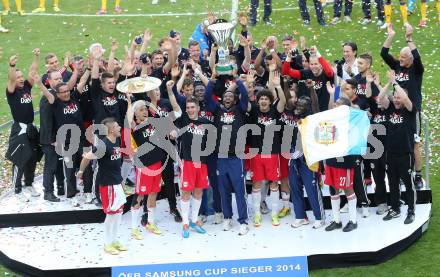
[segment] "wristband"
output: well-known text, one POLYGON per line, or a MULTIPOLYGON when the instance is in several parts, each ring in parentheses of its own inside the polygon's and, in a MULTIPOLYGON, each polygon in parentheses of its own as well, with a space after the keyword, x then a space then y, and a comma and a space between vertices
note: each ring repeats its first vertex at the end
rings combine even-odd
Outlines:
POLYGON ((83 172, 84 171, 80 170, 76 173, 78 174, 82 174, 83 172))
POLYGON ((411 40, 406 40, 407 43, 414 42, 411 40))
POLYGON ((15 65, 9 64, 9 66, 14 68, 16 65, 14 64, 15 65))

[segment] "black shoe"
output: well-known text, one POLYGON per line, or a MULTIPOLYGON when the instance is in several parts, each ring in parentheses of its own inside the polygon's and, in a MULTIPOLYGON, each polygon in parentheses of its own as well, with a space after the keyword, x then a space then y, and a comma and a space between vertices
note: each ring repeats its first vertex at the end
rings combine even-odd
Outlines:
POLYGON ((175 222, 179 222, 178 223, 182 222, 182 218, 179 211, 178 212, 177 208, 173 208, 175 209, 170 209, 170 214, 174 216, 174 217, 175 222))
POLYGON ((15 194, 18 194, 22 192, 22 187, 15 187, 15 191, 14 189, 15 194))
POLYGON ((400 217, 400 211, 396 211, 392 209, 389 209, 388 213, 387 214, 383 219, 384 221, 388 221, 394 218, 396 218, 400 217))
POLYGON ((323 26, 327 26, 326 22, 323 20, 319 20, 318 23, 319 25, 323 26))
POLYGON ((357 229, 357 223, 353 223, 352 221, 349 221, 345 227, 343 228, 343 232, 349 232, 354 230, 357 229))
POLYGON ((44 196, 44 200, 51 202, 60 202, 60 199, 56 197, 53 193, 45 193, 44 196))
POLYGON ((273 25, 273 23, 270 18, 264 18, 263 21, 266 25, 273 25))
POLYGON ((77 192, 73 192, 75 193, 68 193, 66 197, 68 198, 72 198, 76 196, 77 192))
POLYGON ((252 27, 256 26, 256 21, 250 21, 248 24, 248 26, 252 27))
POLYGON ((407 214, 407 216, 404 221, 404 224, 411 224, 415 219, 415 215, 414 211, 409 210, 407 214))
POLYGON ((328 225, 325 229, 325 231, 332 231, 336 229, 341 229, 342 227, 342 223, 340 222, 338 223, 334 221, 332 221, 329 226, 328 225))
POLYGON ((148 213, 144 213, 141 218, 141 224, 144 228, 147 224, 148 222, 148 213))
POLYGON ((62 196, 66 194, 65 193, 64 187, 59 187, 61 188, 57 188, 57 194, 58 196, 62 196))
POLYGON ((420 175, 416 175, 414 179, 414 183, 417 190, 418 190, 422 189, 424 184, 423 185, 423 180, 421 176, 420 175))

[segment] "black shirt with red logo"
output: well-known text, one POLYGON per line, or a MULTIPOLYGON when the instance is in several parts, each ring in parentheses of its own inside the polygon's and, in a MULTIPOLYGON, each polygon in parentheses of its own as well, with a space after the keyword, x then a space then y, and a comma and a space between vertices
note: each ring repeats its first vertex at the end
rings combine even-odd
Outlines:
POLYGON ((386 137, 386 145, 385 147, 386 151, 393 153, 413 153, 414 147, 414 135, 416 132, 416 109, 413 105, 412 111, 408 111, 405 107, 399 108, 401 109, 396 109, 393 103, 390 103, 388 109, 385 111, 387 120, 386 123, 386 128, 387 132, 386 137))
POLYGON ((122 161, 120 147, 120 141, 119 137, 113 144, 106 136, 101 140, 99 140, 97 146, 93 146, 92 150, 96 155, 103 154, 102 158, 98 156, 98 171, 96 177, 96 184, 99 184, 101 186, 116 185, 122 183, 121 169, 122 165, 122 161))
POLYGON ((287 149, 282 149, 283 152, 288 152, 292 149, 295 149, 298 132, 298 122, 300 118, 295 114, 294 109, 289 110, 285 108, 283 112, 281 113, 279 121, 282 126, 281 132, 282 136, 282 147, 290 147, 287 149), (284 141, 287 141, 287 139, 291 139, 291 141, 290 145, 284 145, 284 141))
POLYGON ((181 159, 184 160, 196 162, 200 162, 206 164, 207 160, 207 156, 193 157, 192 152, 192 147, 198 145, 202 151, 206 149, 206 145, 208 133, 207 129, 202 125, 212 124, 204 118, 199 118, 195 120, 189 118, 187 113, 185 111, 181 117, 175 120, 175 125, 181 130, 178 132, 181 132, 178 138, 179 146, 179 154, 181 159))
MULTIPOLYGON (((370 102, 366 96, 366 92, 367 82, 366 77, 363 77, 360 73, 353 77, 358 83, 357 87, 356 88, 356 94, 358 98, 358 100, 357 104, 362 110, 366 110, 369 108, 369 104, 370 102)), ((371 90, 372 94, 371 97, 375 97, 379 95, 379 90, 377 86, 373 81, 371 84, 371 90)))
POLYGON ((25 79, 23 88, 16 88, 13 93, 9 93, 7 88, 6 93, 8 103, 10 107, 11 113, 14 121, 19 122, 26 124, 31 124, 34 120, 34 111, 32 101, 32 97, 31 93, 32 85, 25 79))
POLYGON ((319 111, 324 111, 328 110, 329 98, 330 96, 327 90, 327 86, 326 85, 327 81, 329 81, 333 84, 333 78, 328 77, 323 70, 319 76, 315 76, 312 72, 312 71, 308 69, 303 69, 305 70, 300 70, 301 78, 303 80, 305 80, 310 79, 314 81, 314 88, 318 98, 319 111))
POLYGON ((117 120, 118 124, 122 126, 122 117, 120 111, 120 105, 118 99, 118 94, 116 90, 112 93, 108 93, 103 90, 100 83, 99 79, 92 79, 92 85, 90 93, 91 93, 91 98, 93 106, 94 116, 94 120, 95 124, 101 124, 102 120, 108 117, 112 117, 117 120))
MULTIPOLYGON (((161 138, 157 136, 157 132, 155 128, 152 124, 148 124, 148 122, 144 122, 137 125, 135 129, 132 132, 132 136, 136 144, 137 148, 135 155, 135 157, 138 157, 144 167, 157 163, 161 161, 165 157, 165 153, 161 148, 156 146, 157 140, 161 138)), ((139 167, 138 165, 135 166, 139 167)))
POLYGON ((396 75, 396 81, 400 86, 408 91, 409 98, 418 111, 421 111, 422 96, 421 91, 424 69, 421 59, 420 55, 417 49, 412 50, 411 52, 413 56, 413 63, 409 68, 400 66, 400 62, 391 55, 389 53, 389 48, 383 47, 381 51, 381 56, 390 68, 395 71, 396 75))
POLYGON ((281 115, 277 109, 277 101, 271 105, 268 112, 261 112, 259 107, 254 103, 252 103, 252 107, 249 116, 249 121, 251 124, 255 124, 259 127, 261 131, 260 135, 253 134, 251 138, 251 148, 258 148, 260 154, 279 154, 281 150, 281 138, 280 131, 276 131, 277 129, 281 129, 278 123, 281 115), (264 141, 266 137, 270 140, 271 145, 268 150, 263 148, 264 141), (273 132, 273 137, 271 140, 268 136, 273 132))
MULTIPOLYGON (((378 97, 376 96, 372 96, 369 102, 370 111, 371 115, 370 122, 373 125, 378 125, 373 128, 372 129, 372 133, 374 137, 375 137, 382 142, 382 145, 385 145, 385 141, 386 135, 379 135, 377 129, 380 125, 381 126, 386 129, 386 125, 387 117, 386 112, 385 110, 378 107, 377 101, 378 97)), ((392 103, 389 104, 392 105, 392 103)))

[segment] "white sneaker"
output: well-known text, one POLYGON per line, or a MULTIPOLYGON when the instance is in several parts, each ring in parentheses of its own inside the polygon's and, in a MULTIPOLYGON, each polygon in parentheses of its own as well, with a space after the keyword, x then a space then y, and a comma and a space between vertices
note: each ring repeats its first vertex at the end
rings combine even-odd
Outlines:
POLYGON ((223 214, 221 213, 215 213, 214 222, 214 224, 221 224, 223 221, 223 214))
POLYGON ((92 193, 85 193, 85 204, 92 204, 94 198, 92 193))
POLYGON ((367 25, 371 23, 371 19, 367 18, 364 18, 361 22, 360 24, 363 25, 367 25))
POLYGON ((381 26, 385 23, 381 20, 378 20, 376 24, 376 25, 380 27, 381 26))
POLYGON ((32 197, 36 197, 40 196, 40 193, 38 191, 37 192, 33 186, 30 186, 26 187, 28 191, 32 197))
POLYGON ((77 197, 73 197, 73 199, 72 197, 70 201, 72 206, 73 207, 79 207, 80 205, 80 204, 77 197))
POLYGON ((154 5, 158 4, 158 0, 152 0, 152 4, 154 5))
POLYGON ((387 29, 389 25, 389 23, 385 23, 379 28, 382 29, 387 29))
POLYGON ((348 213, 348 204, 346 204, 340 209, 340 213, 348 213))
POLYGON ((248 225, 246 224, 241 224, 240 227, 239 231, 239 235, 246 235, 248 233, 249 229, 248 225))
POLYGON ((376 214, 378 215, 382 215, 386 213, 388 210, 388 205, 385 203, 381 204, 379 204, 377 208, 376 214))
POLYGON ((10 30, 5 28, 1 26, 0 27, 0 33, 8 33, 9 31, 10 30))
POLYGON ((312 229, 318 229, 324 226, 325 225, 325 221, 323 220, 315 220, 315 221, 312 227, 314 228, 312 229))
POLYGON ((232 227, 232 219, 224 219, 223 224, 223 230, 225 231, 229 231, 232 227))
POLYGON ((176 0, 170 0, 170 3, 176 3, 176 0))
POLYGON ((207 216, 205 215, 199 215, 198 217, 198 221, 202 223, 206 223, 207 221, 207 216))
POLYGON ((30 201, 28 197, 29 196, 27 196, 22 192, 14 195, 19 199, 20 202, 28 202, 30 201))
POLYGON ((366 206, 361 208, 362 210, 362 216, 363 218, 367 218, 370 214, 369 212, 369 208, 370 207, 366 206))
POLYGON ((306 219, 295 219, 295 220, 291 225, 291 227, 296 228, 298 228, 302 226, 303 225, 308 225, 309 223, 310 222, 306 219))
POLYGON ((344 21, 345 23, 349 23, 353 21, 352 20, 350 16, 344 16, 344 21))

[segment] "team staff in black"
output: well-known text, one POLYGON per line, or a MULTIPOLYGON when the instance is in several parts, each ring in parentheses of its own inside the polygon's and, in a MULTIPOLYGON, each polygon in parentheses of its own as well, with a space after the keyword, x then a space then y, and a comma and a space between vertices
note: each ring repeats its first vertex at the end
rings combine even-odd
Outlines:
POLYGON ((414 132, 416 128, 416 120, 417 108, 410 99, 405 90, 397 83, 394 71, 389 72, 389 83, 384 87, 379 96, 379 103, 385 110, 387 132, 385 142, 387 171, 389 183, 391 203, 391 208, 383 219, 387 221, 400 216, 400 180, 402 180, 406 188, 406 202, 408 206, 407 216, 403 223, 408 224, 413 223, 415 216, 416 193, 412 177, 412 173, 414 169, 414 132), (386 94, 391 87, 395 88, 392 101, 389 100, 386 94))
POLYGON ((419 51, 413 41, 413 29, 411 25, 406 24, 406 29, 405 38, 407 43, 407 47, 402 48, 398 60, 388 53, 395 33, 392 26, 388 26, 388 36, 383 45, 381 52, 381 56, 390 68, 396 72, 396 82, 404 89, 408 92, 409 98, 417 110, 416 117, 416 127, 414 135, 415 139, 414 155, 415 161, 415 170, 416 172, 414 180, 417 188, 421 188, 423 186, 423 182, 421 174, 422 167, 421 146, 421 116, 422 106, 421 108, 422 99, 421 88, 423 79, 424 67, 422 63, 419 51))
POLYGON ((12 162, 13 166, 13 174, 12 185, 14 186, 16 194, 22 196, 22 178, 24 174, 25 185, 28 189, 32 196, 36 197, 40 195, 32 186, 34 179, 35 169, 38 158, 38 131, 33 124, 34 118, 34 113, 31 90, 33 86, 34 82, 30 75, 38 69, 40 50, 35 48, 33 51, 34 57, 33 62, 29 70, 29 78, 25 79, 22 71, 16 68, 18 58, 15 56, 10 57, 9 62, 9 66, 8 81, 6 91, 6 96, 14 122, 11 128, 6 158, 12 162))

